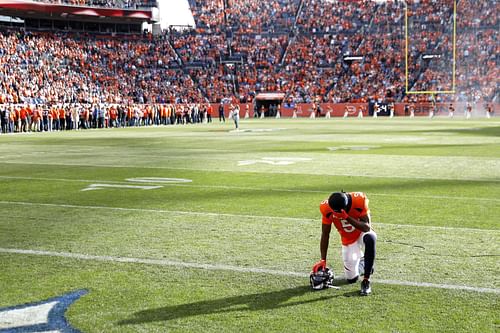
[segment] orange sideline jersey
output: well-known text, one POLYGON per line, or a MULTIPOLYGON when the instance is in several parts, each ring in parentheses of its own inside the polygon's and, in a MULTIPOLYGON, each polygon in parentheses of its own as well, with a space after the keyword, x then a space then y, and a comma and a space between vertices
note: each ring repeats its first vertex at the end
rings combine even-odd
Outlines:
MULTIPOLYGON (((328 204, 328 200, 323 200, 320 205, 320 210, 322 214, 322 224, 334 224, 340 235, 342 244, 347 246, 357 241, 362 232, 363 231, 357 229, 346 221, 335 217, 332 210, 328 204)), ((352 192, 347 194, 351 195, 352 203, 350 210, 347 212, 349 216, 358 219, 369 214, 370 213, 368 205, 369 200, 363 192, 352 192)))

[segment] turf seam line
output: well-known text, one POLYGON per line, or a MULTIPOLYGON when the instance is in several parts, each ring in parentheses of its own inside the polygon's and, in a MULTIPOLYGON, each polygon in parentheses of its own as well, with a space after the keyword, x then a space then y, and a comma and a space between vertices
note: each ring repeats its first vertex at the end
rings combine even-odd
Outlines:
MULTIPOLYGON (((236 266, 217 264, 211 264, 193 263, 160 259, 150 259, 123 257, 107 256, 93 255, 76 253, 35 250, 4 248, 0 248, 0 253, 11 254, 18 254, 66 258, 82 260, 111 262, 122 263, 143 264, 161 266, 165 266, 189 268, 197 269, 231 271, 235 272, 263 274, 291 277, 298 277, 306 279, 309 274, 289 271, 281 271, 268 269, 236 266)), ((433 288, 466 291, 484 293, 500 294, 500 289, 467 286, 463 285, 439 284, 424 282, 420 282, 374 279, 375 283, 401 286, 418 287, 433 288)))
MULTIPOLYGON (((220 213, 202 212, 182 211, 158 209, 128 208, 121 207, 101 206, 76 205, 68 204, 37 203, 33 202, 6 201, 0 201, 0 205, 18 205, 31 206, 54 207, 80 209, 98 209, 114 211, 153 213, 172 213, 182 215, 193 215, 219 217, 232 217, 256 219, 268 219, 299 222, 320 222, 320 217, 317 219, 304 218, 286 217, 273 216, 251 215, 240 214, 220 213)), ((437 230, 454 230, 473 231, 490 232, 494 233, 500 231, 495 229, 482 229, 458 227, 430 226, 426 225, 396 224, 376 222, 372 223, 376 226, 406 228, 410 227, 415 228, 421 228, 437 230)))

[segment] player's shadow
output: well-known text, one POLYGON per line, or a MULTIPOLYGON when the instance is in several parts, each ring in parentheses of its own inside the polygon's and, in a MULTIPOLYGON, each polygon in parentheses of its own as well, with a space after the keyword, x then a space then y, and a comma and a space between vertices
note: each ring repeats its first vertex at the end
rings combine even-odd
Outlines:
POLYGON ((237 296, 182 304, 151 309, 135 312, 133 318, 120 321, 118 325, 138 324, 151 322, 166 321, 194 316, 210 314, 227 313, 237 311, 254 311, 283 308, 297 305, 322 301, 342 296, 348 296, 350 295, 339 294, 332 290, 325 290, 317 292, 312 292, 309 286, 302 286, 298 287, 265 293, 260 293, 237 296), (315 296, 306 300, 289 301, 290 299, 307 294, 314 293, 315 296))

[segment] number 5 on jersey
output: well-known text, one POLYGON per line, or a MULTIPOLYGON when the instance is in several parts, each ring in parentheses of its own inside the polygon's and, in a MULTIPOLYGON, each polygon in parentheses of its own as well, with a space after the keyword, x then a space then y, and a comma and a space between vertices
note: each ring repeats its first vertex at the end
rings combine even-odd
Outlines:
POLYGON ((356 228, 352 225, 346 220, 342 219, 343 220, 340 220, 342 224, 342 228, 346 231, 344 232, 350 233, 354 231, 355 229, 356 228))

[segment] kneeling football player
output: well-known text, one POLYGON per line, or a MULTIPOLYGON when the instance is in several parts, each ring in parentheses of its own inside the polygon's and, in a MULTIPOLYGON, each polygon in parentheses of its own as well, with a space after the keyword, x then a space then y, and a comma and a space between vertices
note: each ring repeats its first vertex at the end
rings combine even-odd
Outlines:
POLYGON ((363 279, 361 283, 361 295, 366 296, 371 293, 370 276, 373 271, 377 235, 371 228, 371 224, 370 211, 368 205, 368 199, 364 193, 358 192, 333 192, 327 200, 322 201, 320 205, 320 210, 322 214, 322 232, 320 244, 321 260, 313 266, 313 274, 326 269, 326 262, 332 223, 341 236, 342 248, 342 253, 345 275, 348 283, 355 283, 359 277, 359 266, 363 256, 363 247, 364 249, 364 268, 363 279))

